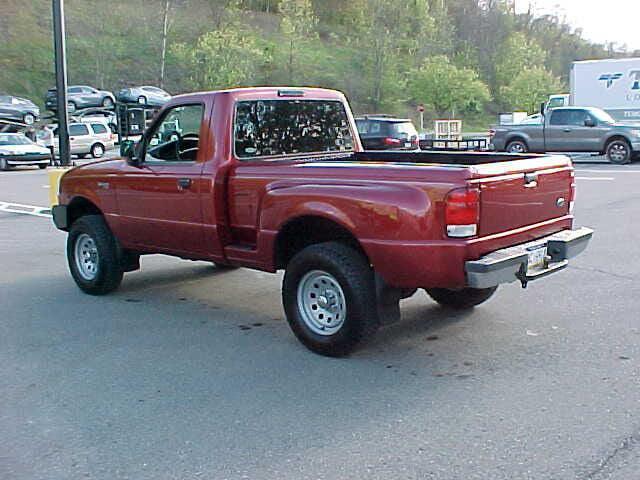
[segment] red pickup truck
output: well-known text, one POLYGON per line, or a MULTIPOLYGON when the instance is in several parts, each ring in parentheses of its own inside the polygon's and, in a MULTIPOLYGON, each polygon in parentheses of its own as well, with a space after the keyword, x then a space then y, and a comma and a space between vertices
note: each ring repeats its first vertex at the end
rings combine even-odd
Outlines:
POLYGON ((311 350, 330 356, 347 355, 382 324, 399 319, 399 301, 422 287, 438 303, 451 308, 470 308, 489 299, 499 284, 513 281, 528 282, 564 268, 570 258, 584 250, 593 232, 588 228, 572 229, 575 188, 572 164, 566 156, 430 152, 364 152, 346 98, 339 92, 313 88, 250 88, 175 96, 161 111, 135 148, 127 143, 124 158, 93 163, 70 170, 60 179, 59 204, 52 209, 55 226, 68 232, 67 253, 69 268, 76 283, 86 294, 105 294, 119 287, 124 273, 138 269, 140 254, 164 253, 188 259, 209 261, 221 268, 246 267, 272 272, 285 268, 282 296, 287 319, 296 336, 311 350))

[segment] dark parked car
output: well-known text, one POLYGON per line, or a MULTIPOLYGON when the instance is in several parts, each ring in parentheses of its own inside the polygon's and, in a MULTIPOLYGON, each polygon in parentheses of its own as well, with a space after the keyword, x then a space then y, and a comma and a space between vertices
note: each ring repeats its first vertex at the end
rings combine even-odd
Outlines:
MULTIPOLYGON (((101 107, 109 109, 113 108, 115 104, 115 97, 111 92, 103 90, 98 90, 89 86, 68 86, 67 91, 68 112, 72 113, 79 109, 94 107, 101 107)), ((54 88, 48 90, 45 99, 45 104, 46 108, 52 111, 57 111, 57 90, 54 88)))
POLYGON ((19 122, 29 125, 31 125, 39 119, 40 112, 38 107, 31 101, 27 99, 4 94, 0 94, 0 119, 19 122))
POLYGON ((390 149, 413 150, 419 148, 419 140, 418 133, 411 120, 382 115, 377 115, 373 116, 365 116, 356 118, 356 122, 362 143, 365 150, 386 150, 390 149))
POLYGON ((117 96, 118 102, 129 103, 136 103, 144 105, 157 106, 163 106, 172 97, 169 93, 157 87, 151 86, 138 86, 136 87, 126 88, 119 91, 117 96))

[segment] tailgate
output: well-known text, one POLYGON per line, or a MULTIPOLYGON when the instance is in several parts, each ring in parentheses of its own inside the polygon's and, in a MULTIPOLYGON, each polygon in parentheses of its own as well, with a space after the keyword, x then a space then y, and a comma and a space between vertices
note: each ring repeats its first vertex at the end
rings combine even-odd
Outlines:
MULTIPOLYGON (((479 235, 484 236, 503 232, 565 216, 570 213, 574 184, 573 169, 568 157, 547 157, 537 165, 533 162, 526 164, 522 161, 506 162, 513 164, 510 172, 500 175, 493 175, 477 178, 471 182, 480 186, 480 214, 479 235), (556 159, 555 165, 550 160, 556 159)), ((481 167, 477 173, 482 175, 481 167)))

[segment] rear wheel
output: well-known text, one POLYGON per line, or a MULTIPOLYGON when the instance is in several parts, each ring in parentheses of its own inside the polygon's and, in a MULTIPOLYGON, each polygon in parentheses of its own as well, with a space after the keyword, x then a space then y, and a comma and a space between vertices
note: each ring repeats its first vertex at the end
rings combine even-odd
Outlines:
POLYGON ((622 140, 614 140, 607 145, 606 152, 607 159, 612 163, 617 164, 626 164, 630 163, 632 153, 630 145, 626 141, 622 140))
POLYGON ((123 273, 115 239, 101 215, 88 215, 82 217, 74 222, 70 229, 67 241, 67 255, 68 263, 71 274, 79 288, 86 293, 94 295, 102 295, 116 290, 122 281, 123 273))
POLYGON ((470 309, 488 300, 496 291, 498 287, 490 287, 492 288, 479 289, 469 288, 455 289, 435 288, 425 290, 431 298, 442 306, 458 309, 470 309))
POLYGON ((111 97, 105 97, 102 102, 102 106, 105 108, 112 108, 114 104, 114 103, 111 97))
POLYGON ((91 156, 96 159, 100 158, 104 155, 105 151, 105 149, 103 145, 99 143, 95 143, 91 148, 91 156))
POLYGON ((307 247, 294 256, 287 266, 283 283, 282 296, 287 319, 295 335, 308 348, 317 353, 328 356, 344 356, 352 352, 359 344, 373 335, 378 327, 378 320, 373 272, 367 260, 361 253, 346 245, 336 242, 327 242, 307 247))
POLYGON ((509 153, 514 153, 519 154, 528 152, 528 148, 527 144, 523 141, 519 139, 518 140, 514 140, 508 143, 505 150, 509 153))

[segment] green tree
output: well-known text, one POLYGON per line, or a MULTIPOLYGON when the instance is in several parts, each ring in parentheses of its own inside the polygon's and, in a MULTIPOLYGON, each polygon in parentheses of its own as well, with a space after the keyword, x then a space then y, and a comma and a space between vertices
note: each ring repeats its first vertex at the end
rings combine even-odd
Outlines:
POLYGON ((408 82, 408 90, 412 101, 416 103, 423 103, 438 115, 455 114, 454 115, 479 113, 491 97, 488 86, 480 80, 477 72, 471 69, 459 68, 449 62, 447 57, 439 55, 425 60, 420 67, 410 72, 408 82))
POLYGON ((197 41, 195 46, 191 47, 183 43, 175 45, 172 50, 176 61, 181 63, 188 73, 188 86, 193 89, 207 89, 226 88, 250 84, 258 69, 258 65, 266 61, 265 52, 257 47, 255 39, 235 28, 228 26, 226 28, 203 34, 197 41))
POLYGON ((522 70, 530 68, 544 66, 546 55, 536 41, 528 39, 524 33, 519 32, 515 32, 508 37, 498 50, 497 55, 497 61, 495 69, 495 85, 497 90, 501 87, 510 83, 522 70))
POLYGON ((510 84, 502 87, 500 92, 502 97, 512 109, 526 111, 530 113, 537 111, 541 103, 547 99, 550 94, 557 93, 563 90, 563 85, 560 79, 547 70, 542 67, 534 67, 523 70, 514 77, 510 84))
POLYGON ((318 21, 313 9, 312 0, 280 0, 278 7, 280 13, 282 17, 280 27, 281 33, 285 37, 288 54, 287 67, 289 84, 293 84, 295 79, 296 55, 301 44, 317 38, 315 30, 318 21))

